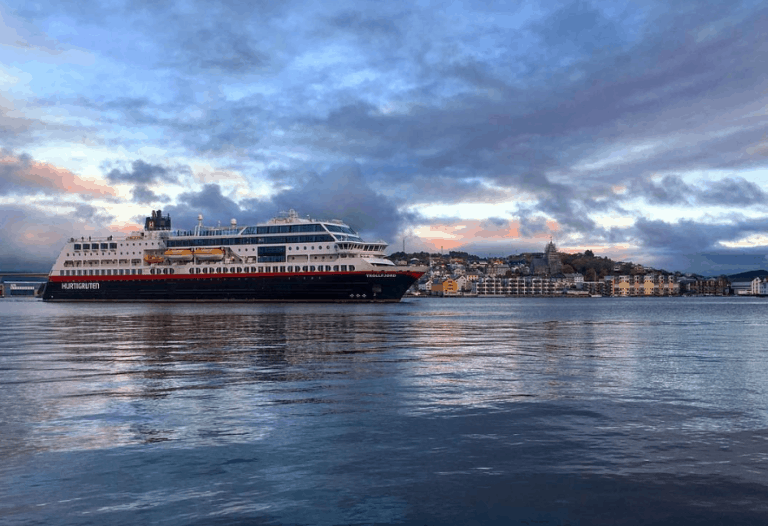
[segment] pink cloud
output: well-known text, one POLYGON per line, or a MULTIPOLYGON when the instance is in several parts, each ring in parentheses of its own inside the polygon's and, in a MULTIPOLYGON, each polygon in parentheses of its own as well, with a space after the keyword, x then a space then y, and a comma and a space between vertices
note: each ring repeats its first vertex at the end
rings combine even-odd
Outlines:
POLYGON ((14 187, 31 189, 56 190, 71 193, 90 195, 96 197, 108 195, 115 196, 117 192, 111 187, 84 179, 64 168, 58 167, 48 163, 35 161, 26 156, 16 156, 7 154, 0 158, 0 173, 5 181, 6 190, 14 187))
POLYGON ((474 241, 503 240, 520 238, 519 222, 513 220, 505 222, 499 222, 476 220, 462 220, 450 223, 438 223, 416 229, 415 234, 426 244, 437 248, 450 249, 455 249, 474 241))

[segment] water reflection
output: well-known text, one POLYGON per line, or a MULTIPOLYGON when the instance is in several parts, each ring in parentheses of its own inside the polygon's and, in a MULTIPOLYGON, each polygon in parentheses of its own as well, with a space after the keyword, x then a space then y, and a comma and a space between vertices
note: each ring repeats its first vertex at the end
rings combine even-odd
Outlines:
POLYGON ((27 305, 17 313, 0 303, 0 314, 14 330, 0 333, 0 453, 6 462, 0 469, 0 495, 13 493, 32 510, 37 486, 47 488, 51 509, 77 510, 101 518, 140 509, 157 511, 156 521, 200 498, 202 513, 189 512, 188 522, 248 513, 271 517, 271 522, 316 523, 314 510, 324 508, 328 522, 398 522, 415 506, 409 488, 431 503, 433 484, 454 497, 497 477, 509 483, 524 474, 545 473, 624 477, 657 475, 737 478, 763 484, 768 480, 765 453, 768 361, 762 344, 766 304, 675 301, 652 302, 534 300, 424 301, 392 305, 27 305), (69 469, 75 482, 61 480, 69 469), (80 504, 53 504, 55 498, 80 504))

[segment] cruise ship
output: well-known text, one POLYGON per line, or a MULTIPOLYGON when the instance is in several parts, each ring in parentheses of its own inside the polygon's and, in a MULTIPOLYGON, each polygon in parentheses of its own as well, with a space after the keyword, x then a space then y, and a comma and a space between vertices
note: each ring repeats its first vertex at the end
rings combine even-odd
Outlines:
POLYGON ((340 220, 320 221, 301 217, 293 210, 257 226, 239 226, 234 218, 229 226, 207 227, 199 215, 197 226, 191 230, 171 230, 171 218, 159 209, 146 218, 144 229, 120 238, 70 238, 50 272, 43 296, 45 301, 292 301, 349 302, 397 302, 427 268, 412 266, 397 266, 385 257, 386 242, 364 242, 355 231, 340 220))

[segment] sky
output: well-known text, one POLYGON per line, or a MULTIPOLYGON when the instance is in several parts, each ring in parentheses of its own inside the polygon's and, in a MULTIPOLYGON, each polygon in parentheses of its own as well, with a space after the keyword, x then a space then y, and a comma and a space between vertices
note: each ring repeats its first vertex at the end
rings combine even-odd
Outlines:
POLYGON ((390 242, 389 251, 466 251, 487 257, 542 250, 551 238, 564 253, 585 251, 668 270, 714 275, 768 267, 768 6, 763 2, 716 1, 611 2, 296 2, 290 1, 146 2, 0 1, 0 271, 47 271, 69 237, 111 235, 139 228, 152 209, 171 214, 174 228, 190 228, 202 213, 205 224, 256 224, 289 209, 317 219, 343 219, 366 239, 390 242))

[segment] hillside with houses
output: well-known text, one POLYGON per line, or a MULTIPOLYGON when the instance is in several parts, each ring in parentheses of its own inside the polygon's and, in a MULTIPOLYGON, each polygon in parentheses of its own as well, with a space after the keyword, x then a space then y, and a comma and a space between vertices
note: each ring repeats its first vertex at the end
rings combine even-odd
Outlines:
POLYGON ((440 296, 504 296, 527 297, 545 296, 582 297, 652 297, 702 295, 715 296, 740 295, 768 296, 768 271, 759 271, 732 276, 707 277, 653 268, 631 262, 617 261, 596 255, 590 250, 580 253, 561 253, 551 240, 541 253, 524 253, 500 257, 483 258, 466 252, 453 251, 446 254, 397 252, 389 256, 398 265, 415 264, 427 266, 429 270, 409 292, 415 295, 440 296))

